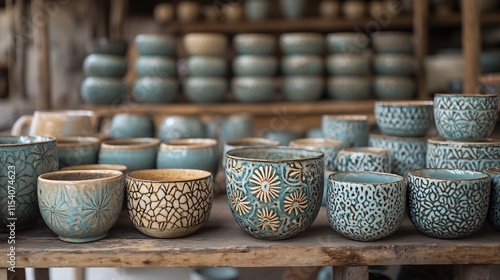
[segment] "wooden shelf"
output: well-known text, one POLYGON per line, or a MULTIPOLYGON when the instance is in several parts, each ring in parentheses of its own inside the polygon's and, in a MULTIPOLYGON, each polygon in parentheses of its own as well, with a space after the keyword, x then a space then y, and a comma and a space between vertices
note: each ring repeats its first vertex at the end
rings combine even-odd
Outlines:
MULTIPOLYGON (((432 27, 456 27, 461 26, 462 22, 462 16, 458 13, 446 16, 431 16, 429 26, 432 27)), ((500 12, 495 12, 493 13, 488 13, 480 15, 480 21, 481 25, 486 26, 496 25, 500 25, 500 12)))

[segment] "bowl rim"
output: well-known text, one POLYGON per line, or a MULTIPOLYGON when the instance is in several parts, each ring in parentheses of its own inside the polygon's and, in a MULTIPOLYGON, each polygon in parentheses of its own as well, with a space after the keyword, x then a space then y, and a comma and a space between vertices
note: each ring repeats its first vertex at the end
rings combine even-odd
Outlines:
POLYGON ((186 138, 180 139, 171 140, 164 142, 160 144, 160 150, 177 150, 194 149, 198 149, 209 148, 218 146, 218 141, 214 139, 208 138, 186 138))
POLYGON ((454 97, 473 98, 497 98, 500 96, 497 94, 480 94, 464 93, 460 94, 444 93, 436 93, 434 96, 434 98, 439 97, 454 97))
POLYGON ((85 136, 79 137, 81 136, 74 136, 70 137, 63 137, 57 138, 57 147, 60 148, 83 147, 90 146, 99 146, 101 142, 100 138, 95 137, 85 136))
POLYGON ((277 37, 271 34, 264 33, 260 33, 254 32, 256 33, 244 33, 236 34, 233 38, 233 42, 236 43, 241 40, 255 40, 255 39, 259 40, 263 40, 272 41, 272 43, 276 43, 277 39, 277 37))
POLYGON ((340 114, 336 115, 330 114, 326 114, 322 116, 323 121, 325 119, 331 120, 342 121, 348 121, 367 122, 368 124, 368 115, 356 114, 340 114))
POLYGON ((208 179, 212 179, 213 181, 213 176, 211 172, 203 170, 195 169, 170 168, 169 168, 163 169, 149 169, 137 170, 129 172, 125 175, 126 181, 130 181, 131 180, 140 182, 159 183, 170 183, 187 182, 191 182, 208 179), (193 172, 199 174, 199 176, 193 179, 176 179, 178 180, 168 179, 160 180, 142 179, 133 176, 142 173, 151 173, 170 174, 181 171, 184 171, 193 172))
POLYGON ((479 171, 475 171, 462 169, 444 168, 421 168, 417 169, 414 169, 409 171, 407 175, 408 179, 410 176, 428 179, 430 180, 434 180, 452 182, 461 181, 459 182, 465 181, 469 182, 474 181, 488 179, 491 177, 487 173, 479 171), (418 172, 427 171, 431 171, 429 170, 442 171, 448 171, 452 173, 454 172, 461 173, 465 173, 482 175, 482 177, 478 178, 470 178, 450 179, 438 178, 427 175, 421 173, 419 174, 415 174, 418 172))
POLYGON ((427 142, 429 138, 427 136, 419 137, 409 137, 391 136, 383 134, 375 133, 370 133, 369 136, 369 138, 373 138, 380 139, 396 141, 401 142, 416 141, 420 141, 420 142, 424 141, 427 142))
POLYGON ((500 166, 490 166, 492 167, 488 167, 486 170, 486 172, 491 173, 496 175, 500 175, 500 166))
POLYGON ((375 107, 433 107, 435 101, 431 100, 394 100, 392 101, 376 101, 375 103, 375 107))
POLYGON ((115 164, 85 164, 81 165, 67 166, 60 169, 59 171, 67 171, 86 170, 113 170, 120 171, 124 173, 127 171, 127 167, 125 165, 115 164))
POLYGON ((316 150, 310 150, 302 148, 297 148, 286 146, 277 146, 271 147, 268 146, 264 147, 246 147, 233 149, 227 152, 226 153, 226 157, 235 160, 239 160, 252 162, 273 163, 283 163, 299 161, 313 160, 320 159, 324 158, 324 153, 320 151, 316 150), (291 159, 260 159, 247 157, 243 157, 234 155, 232 154, 237 153, 240 151, 251 150, 258 150, 256 149, 263 150, 277 150, 300 151, 305 151, 309 153, 316 153, 316 156, 300 157, 295 157, 291 159))
POLYGON ((440 136, 438 137, 433 137, 428 139, 428 143, 431 144, 436 145, 453 146, 451 145, 457 146, 455 145, 464 146, 489 146, 491 145, 496 146, 496 145, 500 146, 500 139, 490 138, 486 138, 481 141, 460 141, 448 140, 445 138, 440 136))
POLYGON ((405 177, 401 176, 401 175, 390 173, 385 172, 367 171, 347 171, 343 172, 339 172, 333 173, 328 176, 328 180, 334 180, 340 182, 356 184, 362 185, 375 186, 392 184, 405 181, 405 177), (368 174, 381 176, 388 177, 396 178, 398 179, 392 182, 379 183, 361 182, 354 182, 342 180, 334 179, 332 178, 338 175, 344 175, 347 174, 368 174))
POLYGON ((389 155, 389 149, 385 147, 350 147, 348 148, 344 148, 337 153, 339 154, 343 153, 354 154, 363 154, 367 153, 376 154, 385 154, 389 155))
POLYGON ((0 142, 0 147, 3 148, 16 147, 20 147, 34 145, 40 145, 44 144, 55 143, 57 142, 56 138, 51 136, 33 135, 24 135, 20 136, 12 135, 3 135, 5 136, 0 136, 0 141, 3 139, 13 139, 17 140, 17 143, 8 144, 4 144, 0 142), (23 143, 19 143, 24 139, 28 140, 31 142, 23 143))
POLYGON ((50 172, 42 174, 38 177, 38 182, 42 182, 45 184, 56 185, 60 185, 66 183, 99 183, 111 180, 117 179, 124 175, 124 173, 120 171, 114 170, 68 170, 64 171, 58 171, 50 172), (101 174, 110 175, 103 178, 97 178, 82 180, 62 180, 50 179, 51 177, 60 175, 61 174, 76 174, 81 173, 101 174))
POLYGON ((317 148, 326 147, 343 147, 344 145, 342 141, 333 139, 323 138, 297 138, 299 139, 294 139, 290 141, 289 145, 290 147, 299 148, 304 148, 313 147, 317 148))
POLYGON ((125 150, 142 149, 154 147, 160 145, 160 139, 154 138, 142 137, 144 138, 136 138, 116 139, 103 141, 101 144, 101 149, 116 150, 125 150))

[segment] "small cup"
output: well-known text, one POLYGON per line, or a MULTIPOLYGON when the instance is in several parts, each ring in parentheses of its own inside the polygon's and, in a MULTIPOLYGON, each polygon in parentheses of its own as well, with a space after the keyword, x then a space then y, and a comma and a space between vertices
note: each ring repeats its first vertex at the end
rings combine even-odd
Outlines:
POLYGON ((231 82, 231 91, 236 101, 243 103, 259 103, 272 101, 274 99, 276 91, 276 83, 274 77, 234 77, 231 82))
POLYGON ((324 81, 322 76, 289 76, 283 78, 282 92, 285 100, 291 102, 304 102, 315 101, 320 99, 323 93, 324 87, 324 81))
POLYGON ((372 35, 372 44, 373 48, 376 53, 381 53, 404 54, 413 54, 413 38, 411 33, 405 32, 400 32, 386 31, 384 32, 377 32, 372 35))
POLYGON ((356 148, 350 148, 344 149, 338 152, 335 162, 336 169, 332 169, 340 172, 353 171, 370 171, 387 173, 391 173, 391 165, 389 153, 387 148, 367 147, 358 147, 356 148))
POLYGON ((111 139, 123 139, 132 138, 149 137, 153 137, 155 133, 154 128, 154 123, 151 117, 145 115, 122 113, 113 116, 109 129, 108 136, 111 139))
POLYGON ((130 138, 128 139, 124 139, 110 140, 102 142, 99 154, 98 161, 99 164, 118 164, 127 166, 128 172, 143 169, 149 169, 156 168, 156 157, 160 141, 158 138, 130 138))
POLYGON ((83 100, 86 104, 97 105, 105 105, 120 104, 125 98, 127 96, 128 90, 127 86, 123 80, 114 78, 102 77, 86 77, 82 83, 80 88, 81 96, 83 100))
POLYGON ((226 78, 214 77, 191 77, 184 80, 184 93, 188 101, 195 103, 209 103, 220 102, 224 100, 226 96, 229 87, 228 85, 228 81, 226 78))
POLYGON ((134 99, 137 103, 155 104, 162 103, 171 103, 176 100, 178 95, 179 87, 177 79, 171 78, 145 77, 136 80, 132 90, 132 95, 134 99))
POLYGON ((365 2, 364 1, 354 0, 348 0, 343 2, 342 9, 343 16, 347 19, 356 19, 363 18, 366 14, 367 10, 367 6, 365 2))
POLYGON ((341 8, 340 2, 336 0, 324 0, 319 3, 319 13, 322 18, 327 19, 337 18, 339 16, 341 8))
POLYGON ((328 51, 333 54, 354 54, 358 55, 362 53, 369 47, 370 41, 369 37, 363 33, 357 32, 337 32, 328 34, 326 38, 328 51))
POLYGON ((169 57, 161 56, 140 56, 136 61, 135 67, 136 69, 136 73, 139 78, 148 77, 170 78, 175 77, 177 69, 175 59, 169 57))
POLYGON ((225 34, 219 33, 189 33, 184 36, 183 41, 186 53, 190 56, 197 55, 217 56, 221 56, 226 55, 228 44, 228 40, 225 34))
POLYGON ((329 74, 335 76, 367 76, 370 72, 370 57, 365 55, 353 55, 337 54, 327 56, 326 60, 326 64, 329 74))
POLYGON ((60 171, 65 171, 84 170, 113 170, 122 172, 124 174, 128 173, 127 172, 127 168, 125 165, 109 164, 87 164, 83 165, 80 165, 68 166, 60 169, 60 171))
POLYGON ((223 119, 221 125, 219 138, 221 143, 221 149, 223 144, 229 141, 238 139, 243 138, 252 137, 254 133, 254 121, 253 117, 249 114, 242 113, 238 114, 231 115, 223 119))
POLYGON ((343 146, 343 142, 336 140, 320 138, 300 138, 302 139, 297 139, 290 141, 289 145, 292 147, 307 149, 312 150, 318 150, 323 152, 324 156, 325 170, 332 170, 332 171, 336 170, 335 161, 337 155, 343 146))
POLYGON ((364 147, 368 146, 369 132, 368 116, 364 115, 324 115, 322 118, 322 130, 325 138, 339 140, 343 142, 345 147, 364 147))
POLYGON ((281 70, 284 75, 303 76, 307 76, 322 75, 323 71, 323 58, 319 56, 315 55, 289 55, 282 58, 281 63, 281 70))
POLYGON ((253 76, 257 77, 266 76, 273 76, 277 72, 278 66, 278 61, 277 57, 273 56, 255 55, 238 55, 233 60, 233 71, 236 76, 253 76))
POLYGON ((491 189, 489 205, 488 211, 487 218, 489 222, 496 230, 500 231, 500 166, 494 166, 496 167, 491 167, 486 170, 486 173, 490 175, 491 179, 491 189))
POLYGON ((173 3, 160 3, 155 5, 154 10, 154 16, 155 22, 161 23, 163 24, 168 23, 174 20, 175 16, 175 7, 173 3))
POLYGON ((246 0, 244 3, 244 8, 245 16, 248 20, 253 21, 259 21, 265 19, 269 16, 270 9, 270 5, 268 0, 246 0))
POLYGON ((385 135, 403 137, 421 137, 425 136, 432 125, 434 120, 433 113, 433 101, 418 101, 397 101, 375 102, 374 114, 378 127, 385 135))
POLYGON ((333 100, 363 100, 367 99, 371 97, 371 92, 372 82, 369 77, 361 76, 330 76, 327 81, 327 89, 328 97, 333 100))
POLYGON ((84 74, 87 76, 108 77, 117 78, 121 78, 126 75, 127 71, 127 61, 122 57, 116 55, 98 54, 89 54, 85 59, 83 64, 84 74))
POLYGON ((177 46, 176 42, 176 38, 172 36, 161 34, 140 34, 135 37, 135 45, 138 51, 140 56, 175 56, 177 46))
POLYGON ((228 65, 227 61, 224 57, 212 56, 192 56, 186 59, 186 67, 187 75, 191 77, 216 77, 225 76, 227 72, 228 65))
POLYGON ((373 81, 373 92, 376 99, 383 100, 409 100, 413 98, 416 92, 416 84, 414 79, 409 77, 401 76, 376 76, 373 81))
POLYGON ((66 137, 64 138, 58 138, 57 143, 57 148, 59 163, 59 168, 63 167, 76 165, 89 164, 93 164, 97 163, 99 149, 101 141, 99 138, 93 137, 66 137))
POLYGON ((166 142, 172 140, 182 139, 187 138, 206 138, 206 130, 204 125, 202 121, 199 117, 194 116, 190 116, 172 115, 164 118, 161 122, 159 126, 158 136, 162 142, 166 142))

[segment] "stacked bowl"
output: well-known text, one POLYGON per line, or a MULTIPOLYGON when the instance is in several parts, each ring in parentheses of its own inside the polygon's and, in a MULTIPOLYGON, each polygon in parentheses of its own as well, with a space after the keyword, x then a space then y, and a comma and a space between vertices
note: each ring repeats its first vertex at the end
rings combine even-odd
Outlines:
POLYGON ((173 36, 152 34, 140 34, 135 39, 135 45, 140 55, 135 64, 136 73, 138 78, 133 87, 132 94, 135 101, 139 103, 169 103, 176 100, 178 93, 178 83, 176 77, 176 40, 173 36))

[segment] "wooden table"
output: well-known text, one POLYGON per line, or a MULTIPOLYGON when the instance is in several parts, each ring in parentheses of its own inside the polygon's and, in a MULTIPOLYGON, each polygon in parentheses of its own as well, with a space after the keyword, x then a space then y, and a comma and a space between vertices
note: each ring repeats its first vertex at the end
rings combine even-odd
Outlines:
MULTIPOLYGON (((188 237, 170 240, 149 238, 135 230, 124 211, 120 220, 111 230, 108 237, 100 241, 83 244, 73 244, 60 241, 42 222, 36 227, 28 231, 18 232, 16 238, 16 268, 34 267, 38 268, 61 267, 187 267, 210 266, 259 267, 288 267, 335 266, 336 279, 368 279, 368 265, 400 265, 455 264, 456 279, 488 279, 488 264, 500 264, 500 232, 494 231, 488 223, 479 232, 470 237, 459 240, 442 240, 427 237, 419 233, 407 219, 398 231, 389 237, 375 242, 358 242, 347 239, 334 232, 329 226, 324 207, 320 212, 317 219, 310 228, 297 238, 281 241, 265 241, 256 239, 243 232, 232 218, 225 195, 216 198, 210 219, 202 229, 188 237)), ((6 256, 3 250, 0 265, 2 272, 0 279, 6 279, 8 264, 4 260, 6 256)))

